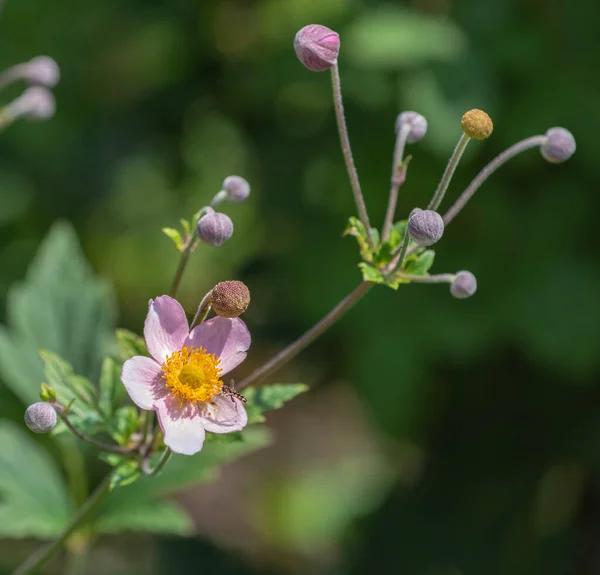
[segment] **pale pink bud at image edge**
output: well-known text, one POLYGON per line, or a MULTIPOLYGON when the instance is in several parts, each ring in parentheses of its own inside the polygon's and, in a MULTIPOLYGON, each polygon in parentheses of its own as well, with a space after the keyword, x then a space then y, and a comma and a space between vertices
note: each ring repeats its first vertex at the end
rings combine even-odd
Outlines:
POLYGON ((294 41, 294 48, 298 58, 309 70, 317 72, 327 70, 336 64, 340 46, 339 34, 324 26, 315 24, 311 24, 301 29, 296 35, 294 41))

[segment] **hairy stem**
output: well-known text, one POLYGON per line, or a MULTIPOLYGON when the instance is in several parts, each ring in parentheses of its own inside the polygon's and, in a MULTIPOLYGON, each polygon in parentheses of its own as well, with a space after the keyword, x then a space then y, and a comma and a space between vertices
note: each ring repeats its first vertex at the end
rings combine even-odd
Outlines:
POLYGON ((109 493, 110 485, 110 476, 107 476, 91 495, 88 499, 79 509, 69 524, 57 539, 51 543, 40 548, 26 559, 11 575, 29 575, 34 573, 40 568, 59 550, 74 531, 87 519, 89 515, 105 497, 109 493))
POLYGON ((365 228, 367 233, 367 241, 371 249, 375 251, 376 247, 370 233, 371 228, 367 211, 353 158, 344 113, 338 64, 336 63, 331 69, 335 111, 342 150, 359 217, 365 228))
POLYGON ((417 275, 409 274, 401 272, 397 272, 394 274, 394 278, 407 280, 411 282, 418 283, 434 284, 443 283, 453 283, 456 278, 456 274, 451 274, 421 275, 417 275))
POLYGON ((266 377, 291 360, 337 321, 360 299, 376 284, 363 281, 347 296, 324 317, 298 339, 276 355, 274 357, 241 381, 236 387, 239 390, 266 377))
POLYGON ((190 325, 190 331, 198 324, 203 322, 206 318, 211 308, 212 290, 204 296, 198 307, 195 315, 190 325))
POLYGON ((175 296, 181 281, 184 272, 186 268, 188 263, 191 250, 191 246, 192 242, 188 240, 184 249, 181 253, 180 259, 176 271, 171 287, 169 291, 169 296, 173 297, 175 296))
POLYGON ((444 173, 436 191, 428 207, 429 210, 437 210, 443 199, 457 166, 470 139, 467 135, 463 133, 448 163, 444 173))
POLYGON ((170 448, 166 447, 160 459, 157 464, 155 468, 150 468, 148 460, 144 460, 142 463, 142 470, 144 474, 150 477, 156 475, 164 468, 166 464, 169 460, 172 454, 170 448))
POLYGON ((399 188, 405 180, 406 172, 406 166, 403 162, 404 152, 407 138, 411 131, 412 127, 409 123, 403 123, 397 135, 393 158, 391 181, 387 210, 382 230, 382 242, 386 242, 389 238, 394 220, 399 188))
POLYGON ((487 179, 493 173, 500 167, 515 156, 529 149, 541 146, 547 141, 547 137, 542 135, 537 135, 523 140, 510 147, 500 154, 481 170, 448 211, 443 216, 445 226, 452 221, 479 188, 487 179))

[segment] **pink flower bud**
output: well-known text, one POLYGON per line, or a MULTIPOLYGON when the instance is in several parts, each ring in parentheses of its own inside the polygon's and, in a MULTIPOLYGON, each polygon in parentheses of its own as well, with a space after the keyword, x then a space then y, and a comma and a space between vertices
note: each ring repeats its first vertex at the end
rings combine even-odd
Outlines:
POLYGON ((294 41, 294 48, 298 58, 309 70, 317 72, 327 70, 336 64, 340 46, 339 34, 324 26, 315 24, 311 24, 301 29, 296 35, 294 41))
POLYGON ((47 56, 39 56, 34 58, 27 63, 23 65, 23 74, 25 79, 29 82, 33 84, 49 87, 54 87, 58 82, 60 78, 60 70, 56 62, 51 58, 47 56))

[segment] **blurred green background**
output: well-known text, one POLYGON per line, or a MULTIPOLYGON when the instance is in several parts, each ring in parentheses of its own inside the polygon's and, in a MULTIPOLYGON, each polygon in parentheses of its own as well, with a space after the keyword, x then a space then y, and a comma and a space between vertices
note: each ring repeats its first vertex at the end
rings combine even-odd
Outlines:
MULTIPOLYGON (((600 272, 596 239, 600 174, 597 152, 600 52, 597 34, 600 9, 596 2, 557 0, 415 0, 408 2, 369 0, 101 0, 7 0, 0 14, 0 70, 43 53, 55 57, 61 68, 56 117, 46 123, 18 122, 0 136, 0 295, 4 317, 9 286, 21 280, 44 235, 58 218, 74 223, 94 272, 113 283, 119 305, 118 324, 140 332, 149 299, 167 291, 178 259, 170 241, 159 232, 207 204, 228 174, 244 175, 253 187, 249 201, 226 207, 236 231, 225 247, 197 251, 179 295, 189 311, 218 280, 240 279, 250 287, 253 302, 245 317, 253 335, 252 353, 236 375, 242 377, 313 324, 359 282, 356 246, 340 235, 354 206, 337 140, 328 75, 309 72, 296 61, 291 44, 296 30, 311 22, 323 23, 341 34, 340 66, 350 135, 372 222, 384 219, 397 112, 416 109, 430 121, 427 137, 409 150, 413 157, 399 201, 399 217, 428 202, 460 133, 460 115, 469 108, 485 108, 496 125, 490 140, 471 144, 458 170, 444 206, 463 189, 482 166, 511 143, 554 126, 570 128, 578 142, 577 154, 565 165, 548 165, 535 150, 517 158, 489 181, 438 244, 435 272, 474 271, 480 286, 475 298, 454 301, 445 286, 376 287, 348 316, 272 380, 307 382, 314 389, 269 418, 276 443, 225 468, 220 479, 176 496, 194 517, 197 536, 189 539, 127 534, 97 540, 82 572, 93 574, 361 574, 382 570, 410 575, 591 574, 600 572, 600 272)), ((0 568, 6 573, 36 547, 35 541, 0 542, 0 568)), ((25 405, 6 387, 0 385, 0 417, 21 423, 25 405)), ((5 104, 23 88, 16 86, 0 94, 5 104)), ((65 573, 58 560, 46 572, 65 573)))

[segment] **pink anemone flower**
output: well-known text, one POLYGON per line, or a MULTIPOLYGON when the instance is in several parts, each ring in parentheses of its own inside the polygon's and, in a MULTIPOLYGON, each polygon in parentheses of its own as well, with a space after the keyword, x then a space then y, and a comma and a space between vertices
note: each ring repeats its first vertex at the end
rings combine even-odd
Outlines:
POLYGON ((248 419, 242 401, 233 395, 227 395, 221 378, 241 363, 245 358, 251 342, 251 336, 244 322, 238 318, 216 317, 200 324, 190 331, 184 310, 176 300, 168 296, 162 296, 149 301, 149 308, 144 327, 144 337, 151 357, 135 356, 124 363, 122 373, 123 384, 134 403, 143 409, 156 411, 164 436, 164 442, 175 453, 191 455, 202 449, 206 431, 216 433, 227 433, 241 430, 246 426, 248 419))

